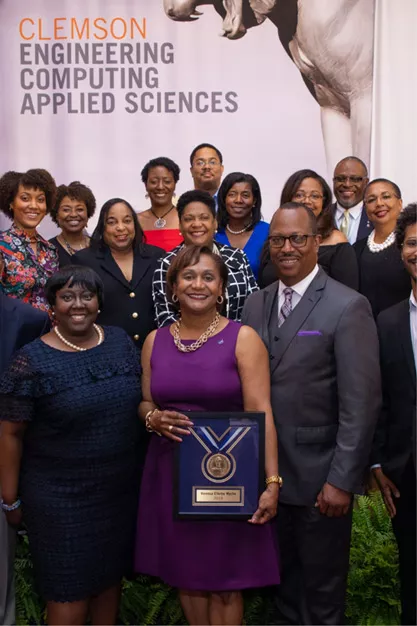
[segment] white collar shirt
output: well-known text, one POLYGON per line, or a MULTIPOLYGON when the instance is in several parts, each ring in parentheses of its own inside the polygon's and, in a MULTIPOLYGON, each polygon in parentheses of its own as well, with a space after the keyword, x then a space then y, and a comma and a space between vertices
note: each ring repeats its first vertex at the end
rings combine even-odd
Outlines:
MULTIPOLYGON (((292 286, 291 289, 293 290, 292 297, 292 311, 297 306, 306 291, 313 280, 317 274, 319 270, 319 266, 316 264, 313 270, 303 279, 298 283, 292 286)), ((281 281, 279 281, 278 290, 278 316, 285 299, 284 290, 288 287, 281 281)))
MULTIPOLYGON (((362 212, 364 210, 362 201, 349 209, 349 218, 348 241, 352 245, 356 242, 358 234, 359 228, 362 212)), ((340 230, 341 226, 345 210, 339 203, 336 203, 336 210, 335 214, 336 224, 340 230)))
POLYGON ((410 299, 410 322, 411 340, 414 357, 415 366, 417 371, 417 303, 415 298, 413 292, 411 292, 410 299))

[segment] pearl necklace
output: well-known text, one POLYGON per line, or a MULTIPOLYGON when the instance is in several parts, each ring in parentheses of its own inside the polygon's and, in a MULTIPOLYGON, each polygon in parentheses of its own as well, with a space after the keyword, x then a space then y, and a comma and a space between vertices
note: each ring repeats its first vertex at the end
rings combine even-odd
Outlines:
POLYGON ((372 231, 367 239, 367 246, 369 250, 373 253, 377 253, 387 248, 392 245, 395 241, 395 231, 391 232, 389 236, 381 243, 375 243, 374 239, 375 237, 375 231, 372 231))
POLYGON ((227 223, 226 228, 231 234, 235 235, 239 235, 242 234, 247 231, 250 227, 252 223, 251 222, 245 226, 242 230, 238 231, 233 231, 227 223))
MULTIPOLYGON (((85 351, 90 348, 84 348, 72 343, 65 339, 58 329, 58 327, 54 327, 54 331, 58 337, 64 344, 73 349, 77 351, 85 351)), ((98 341, 96 347, 102 343, 104 339, 103 333, 101 329, 97 324, 93 324, 94 329, 98 336, 98 341)))

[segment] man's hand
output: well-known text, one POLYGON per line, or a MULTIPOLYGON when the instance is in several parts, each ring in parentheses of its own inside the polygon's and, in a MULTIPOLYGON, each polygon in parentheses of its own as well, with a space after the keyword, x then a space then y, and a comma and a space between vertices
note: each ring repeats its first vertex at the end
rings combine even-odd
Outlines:
POLYGON ((351 503, 352 497, 351 493, 333 486, 327 482, 326 482, 317 497, 315 506, 318 507, 321 513, 330 517, 339 517, 347 514, 351 503))
POLYGON ((396 507, 394 503, 393 497, 398 498, 400 497, 400 493, 396 486, 383 472, 382 467, 372 468, 372 473, 377 483, 382 495, 388 513, 391 519, 396 515, 396 507))

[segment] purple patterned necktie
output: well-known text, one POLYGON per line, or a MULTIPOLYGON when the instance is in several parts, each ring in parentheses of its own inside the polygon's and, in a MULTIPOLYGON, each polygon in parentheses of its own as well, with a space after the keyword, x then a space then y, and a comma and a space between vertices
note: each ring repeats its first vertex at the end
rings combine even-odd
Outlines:
POLYGON ((293 290, 290 288, 285 288, 283 292, 285 299, 282 305, 279 313, 278 324, 279 328, 283 324, 291 312, 292 310, 292 298, 293 290))

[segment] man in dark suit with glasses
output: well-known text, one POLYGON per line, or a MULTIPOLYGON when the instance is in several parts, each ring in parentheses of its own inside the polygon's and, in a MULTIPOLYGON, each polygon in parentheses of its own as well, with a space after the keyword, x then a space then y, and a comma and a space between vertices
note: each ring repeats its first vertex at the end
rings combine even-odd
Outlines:
POLYGON ((306 205, 291 202, 283 205, 275 214, 270 225, 269 247, 279 280, 249 297, 244 306, 242 322, 253 327, 262 338, 270 354, 271 384, 271 400, 277 430, 280 474, 284 481, 280 493, 277 519, 281 566, 281 581, 277 601, 283 624, 343 624, 352 519, 352 494, 360 492, 381 402, 378 338, 369 303, 363 296, 327 276, 316 262, 320 239, 314 214, 306 205))

